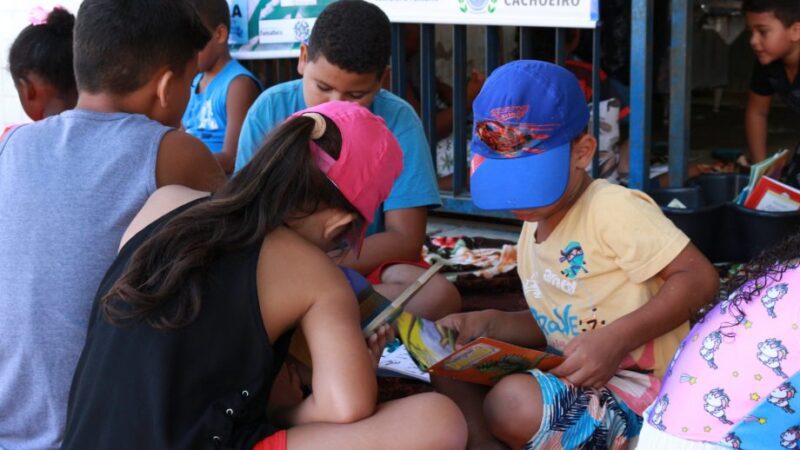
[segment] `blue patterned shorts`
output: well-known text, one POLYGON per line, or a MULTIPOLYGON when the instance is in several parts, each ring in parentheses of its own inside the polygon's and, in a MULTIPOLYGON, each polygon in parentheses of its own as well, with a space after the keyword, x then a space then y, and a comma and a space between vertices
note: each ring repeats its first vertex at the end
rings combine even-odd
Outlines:
POLYGON ((630 439, 638 435, 642 426, 642 418, 630 409, 607 389, 578 388, 554 376, 535 369, 530 372, 540 385, 543 401, 543 418, 538 431, 525 446, 526 450, 540 449, 555 450, 567 450, 576 449, 589 450, 612 449, 626 449, 630 439))

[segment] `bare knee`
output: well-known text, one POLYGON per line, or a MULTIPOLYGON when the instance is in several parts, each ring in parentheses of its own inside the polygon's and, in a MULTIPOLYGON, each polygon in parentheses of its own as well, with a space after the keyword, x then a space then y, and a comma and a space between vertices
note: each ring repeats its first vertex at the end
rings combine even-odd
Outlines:
POLYGON ((463 414, 453 401, 443 395, 436 393, 425 393, 413 396, 417 403, 417 410, 420 414, 414 420, 418 422, 416 427, 411 427, 407 429, 425 430, 425 441, 414 446, 415 449, 426 450, 447 450, 452 449, 462 450, 466 447, 468 430, 463 414))
POLYGON ((489 430, 497 438, 512 448, 520 448, 538 431, 542 418, 542 400, 539 386, 535 379, 529 374, 515 374, 504 378, 490 390, 484 402, 484 413, 489 430))

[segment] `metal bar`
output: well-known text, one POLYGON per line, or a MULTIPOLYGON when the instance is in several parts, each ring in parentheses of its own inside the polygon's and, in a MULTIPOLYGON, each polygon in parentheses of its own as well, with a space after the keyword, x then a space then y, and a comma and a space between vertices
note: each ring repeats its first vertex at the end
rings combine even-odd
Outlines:
POLYGON ((519 41, 520 59, 533 59, 534 55, 534 48, 533 44, 534 38, 533 33, 533 29, 528 27, 519 27, 519 41))
MULTIPOLYGON (((592 61, 592 133, 599 145, 600 139, 600 119, 601 83, 600 75, 601 69, 601 64, 600 60, 601 54, 601 24, 598 20, 596 27, 592 33, 593 40, 592 61)), ((600 154, 599 147, 595 153, 592 168, 592 178, 598 178, 600 171, 600 154)))
POLYGON ((467 98, 466 94, 467 80, 466 54, 467 48, 466 25, 453 25, 453 102, 452 106, 453 116, 453 149, 454 157, 453 190, 454 195, 459 195, 465 191, 466 183, 466 169, 467 165, 466 142, 467 98))
POLYGON ((564 66, 566 58, 566 30, 562 28, 555 28, 555 62, 557 65, 564 66))
POLYGON ((437 142, 436 123, 436 103, 435 99, 436 93, 435 64, 435 29, 433 24, 422 24, 421 29, 420 49, 421 55, 421 100, 422 120, 428 142, 433 160, 436 161, 436 146, 437 142))
POLYGON ((630 160, 630 175, 629 186, 634 189, 645 190, 649 183, 649 163, 651 140, 651 113, 652 99, 651 95, 652 75, 652 54, 653 22, 654 0, 634 0, 632 4, 631 31, 631 85, 630 146, 629 156, 630 160))
POLYGON ((691 72, 690 68, 692 51, 692 34, 693 13, 691 0, 672 0, 672 20, 670 56, 669 162, 669 183, 671 187, 681 187, 686 180, 690 147, 691 87, 691 72))
POLYGON ((392 26, 392 45, 391 68, 391 88, 393 93, 402 98, 405 98, 406 80, 406 65, 404 39, 405 33, 403 24, 395 23, 392 26))
POLYGON ((485 26, 485 56, 486 74, 487 76, 500 65, 500 26, 485 26))

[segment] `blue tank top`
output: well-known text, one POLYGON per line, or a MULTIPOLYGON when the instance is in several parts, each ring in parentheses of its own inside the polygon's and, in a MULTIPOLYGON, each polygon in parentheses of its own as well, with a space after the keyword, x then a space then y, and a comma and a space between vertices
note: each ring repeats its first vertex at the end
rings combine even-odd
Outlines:
POLYGON ((182 124, 187 132, 204 142, 213 153, 218 153, 222 151, 227 125, 227 95, 231 82, 239 76, 245 76, 253 80, 261 91, 261 85, 254 75, 245 68, 236 60, 230 60, 223 68, 211 81, 202 93, 197 92, 204 73, 197 74, 192 84, 191 96, 182 120, 182 124))
POLYGON ((14 128, 0 143, 0 334, 0 449, 58 449, 63 436, 70 382, 84 343, 93 297, 104 274, 115 257, 124 230, 156 187, 155 169, 158 150, 162 137, 171 129, 140 115, 72 110, 42 121, 14 128))

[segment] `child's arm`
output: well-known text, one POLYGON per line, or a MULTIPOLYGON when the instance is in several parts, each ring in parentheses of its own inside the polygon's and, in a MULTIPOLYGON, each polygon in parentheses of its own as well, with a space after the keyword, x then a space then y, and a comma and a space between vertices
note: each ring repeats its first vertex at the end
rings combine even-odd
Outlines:
POLYGON ((453 314, 436 321, 439 325, 459 331, 456 341, 457 348, 479 337, 488 337, 516 345, 531 348, 542 348, 546 346, 546 338, 529 310, 509 312, 497 310, 483 310, 471 312, 453 314))
POLYGON ((159 148, 156 165, 156 183, 158 187, 176 184, 185 186, 199 191, 214 192, 227 181, 225 175, 209 150, 201 141, 184 132, 175 130, 167 133, 162 140, 159 148))
POLYGON ((228 89, 226 101, 227 121, 224 141, 222 151, 216 154, 215 157, 224 171, 229 174, 233 172, 235 164, 240 132, 247 113, 249 109, 260 93, 258 88, 254 81, 246 76, 239 76, 232 81, 228 89))
POLYGON ((750 163, 756 163, 765 159, 767 155, 767 135, 768 115, 770 108, 772 97, 758 94, 750 91, 745 113, 745 126, 750 158, 750 163))
POLYGON ((617 372, 620 364, 625 355, 648 342, 672 330, 690 318, 699 308, 713 299, 719 287, 719 278, 715 269, 691 242, 666 266, 657 275, 665 281, 656 294, 643 306, 606 326, 579 335, 572 339, 563 352, 567 359, 550 373, 562 377, 579 386, 602 387, 617 372))
POLYGON ((368 274, 385 261, 419 261, 422 247, 425 237, 427 218, 427 209, 422 207, 392 210, 385 213, 385 231, 374 234, 365 239, 362 245, 360 256, 357 260, 354 252, 349 252, 340 264, 355 270, 362 274, 368 274))

